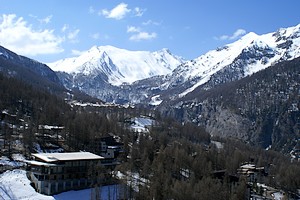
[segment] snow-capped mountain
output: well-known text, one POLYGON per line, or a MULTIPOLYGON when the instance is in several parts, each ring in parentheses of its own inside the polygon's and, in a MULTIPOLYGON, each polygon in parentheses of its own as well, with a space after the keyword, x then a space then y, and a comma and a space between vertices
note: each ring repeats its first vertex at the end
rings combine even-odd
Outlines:
POLYGON ((156 105, 169 99, 175 99, 183 97, 200 87, 205 90, 209 90, 217 85, 241 79, 275 64, 282 61, 291 60, 300 56, 300 24, 293 27, 279 29, 278 31, 262 35, 258 35, 251 32, 234 42, 206 53, 193 60, 184 62, 180 57, 172 55, 167 49, 155 52, 137 51, 130 51, 109 46, 95 47, 84 53, 79 57, 66 59, 50 64, 51 68, 56 71, 61 71, 57 74, 67 88, 72 88, 76 87, 90 95, 97 97, 105 101, 141 103, 149 103, 156 105))
POLYGON ((293 59, 300 56, 300 24, 294 27, 280 29, 276 32, 260 35, 251 32, 244 36, 239 40, 235 42, 207 53, 193 60, 187 62, 181 65, 165 78, 165 83, 161 86, 164 90, 177 87, 182 86, 181 92, 177 93, 180 97, 184 96, 192 91, 196 88, 203 85, 208 89, 216 85, 240 79, 244 77, 252 74, 260 70, 264 69, 281 61, 293 59))
POLYGON ((165 75, 171 72, 177 66, 184 62, 182 58, 172 55, 168 49, 164 49, 155 52, 141 51, 131 51, 110 46, 101 46, 99 47, 95 46, 83 53, 78 57, 64 59, 48 65, 55 71, 65 72, 75 77, 83 75, 89 79, 94 78, 100 75, 106 79, 109 84, 116 86, 120 85, 123 83, 127 83, 131 84, 135 81, 158 75, 165 75))

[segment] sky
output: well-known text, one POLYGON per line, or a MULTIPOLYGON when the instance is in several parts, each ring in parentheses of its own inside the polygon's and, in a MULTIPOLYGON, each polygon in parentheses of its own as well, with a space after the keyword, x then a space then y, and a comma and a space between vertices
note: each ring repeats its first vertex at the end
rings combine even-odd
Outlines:
POLYGON ((109 45, 128 50, 157 51, 163 48, 167 48, 174 54, 187 59, 194 59, 209 51, 233 42, 249 32, 260 34, 274 32, 280 28, 294 26, 300 23, 300 0, 253 0, 249 1, 233 0, 135 0, 13 0, 0 0, 0 45, 17 53, 45 63, 49 63, 65 58, 77 56, 95 46, 109 45))

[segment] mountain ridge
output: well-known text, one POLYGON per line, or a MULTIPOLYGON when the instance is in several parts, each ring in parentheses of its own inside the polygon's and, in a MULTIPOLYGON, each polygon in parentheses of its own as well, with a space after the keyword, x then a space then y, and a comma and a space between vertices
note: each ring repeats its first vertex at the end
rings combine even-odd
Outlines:
POLYGON ((190 122, 204 127, 212 135, 223 137, 232 137, 241 139, 246 142, 292 155, 290 152, 298 152, 300 143, 298 139, 300 135, 299 129, 300 109, 299 96, 300 98, 299 85, 300 57, 291 60, 282 62, 239 80, 234 81, 219 85, 209 90, 204 90, 200 87, 180 99, 161 103, 157 109, 160 110, 163 116, 168 116, 176 119, 183 123, 190 122))
MULTIPOLYGON (((136 56, 146 52, 140 51, 130 51, 110 46, 99 47, 95 46, 90 49, 89 52, 97 52, 98 57, 93 57, 94 61, 79 59, 80 65, 73 65, 73 69, 82 69, 78 71, 74 70, 70 73, 58 72, 58 75, 67 88, 76 88, 105 101, 123 103, 144 104, 153 104, 153 99, 158 98, 160 102, 167 101, 183 97, 197 88, 201 87, 206 90, 210 89, 220 84, 240 79, 253 74, 277 63, 295 58, 300 56, 300 24, 293 27, 281 28, 274 32, 261 35, 251 32, 234 42, 210 51, 192 60, 186 61, 181 60, 176 56, 172 55, 168 49, 164 49, 152 53, 155 60, 160 60, 160 65, 154 62, 154 71, 149 70, 149 66, 144 68, 141 62, 141 55, 134 59, 127 55, 131 53, 139 53, 134 55, 136 56), (166 64, 169 60, 178 61, 168 67, 166 64), (173 56, 172 58, 164 58, 168 56, 173 56), (101 60, 98 55, 102 55, 101 60), (139 61, 135 63, 135 59, 139 61)), ((62 69, 67 66, 51 64, 52 69, 58 69, 58 65, 62 69)), ((88 51, 83 54, 90 58, 87 53, 88 51)), ((73 58, 70 65, 76 61, 73 58)))
MULTIPOLYGON (((191 122, 204 127, 210 134, 225 137, 236 137, 252 143, 261 144, 265 148, 270 145, 275 149, 283 148, 286 144, 296 151, 300 143, 293 139, 299 136, 299 101, 299 75, 300 37, 300 25, 283 29, 274 32, 262 35, 251 33, 232 43, 208 52, 195 59, 180 64, 167 74, 151 76, 147 78, 125 83, 121 81, 116 84, 110 84, 113 79, 122 77, 121 69, 108 51, 112 50, 123 59, 127 50, 121 50, 114 47, 93 47, 86 56, 88 61, 82 59, 80 65, 73 65, 73 73, 57 72, 58 81, 68 88, 83 91, 90 95, 106 101, 124 104, 128 103, 150 105, 165 115, 174 117, 181 122, 191 122), (243 87, 239 88, 235 86, 242 83, 243 87), (95 67, 92 60, 99 64, 95 67), (97 53, 96 58, 93 53, 97 53)), ((20 74, 16 69, 21 65, 26 73, 35 70, 37 74, 41 68, 48 66, 41 64, 33 65, 35 61, 21 57, 8 51, 1 51, 0 56, 0 69, 4 70, 3 66, 7 66, 8 75, 20 74), (14 63, 11 68, 8 62, 14 63), (28 62, 33 68, 27 67, 28 62)), ((171 54, 166 48, 158 52, 154 52, 153 58, 162 58, 171 54)), ((161 59, 162 65, 165 60, 161 59)))
POLYGON ((4 74, 5 76, 9 77, 13 77, 26 82, 34 86, 45 89, 53 93, 61 94, 65 92, 65 88, 55 72, 46 65, 30 58, 23 56, 17 54, 9 50, 4 47, 0 46, 0 72, 4 74))
POLYGON ((87 51, 83 52, 80 56, 61 60, 47 64, 55 71, 65 72, 74 76, 81 74, 93 78, 98 75, 102 74, 107 77, 107 82, 112 85, 118 86, 124 83, 128 83, 130 84, 136 81, 158 75, 164 75, 172 71, 176 67, 184 61, 184 59, 174 55, 167 49, 163 49, 155 52, 143 51, 131 51, 107 45, 108 46, 94 46, 87 51))
MULTIPOLYGON (((184 90, 177 94, 180 97, 184 96, 198 87, 210 81, 212 82, 217 73, 221 74, 227 70, 238 75, 232 79, 236 80, 250 75, 284 60, 290 60, 300 56, 300 23, 296 27, 282 28, 275 32, 259 35, 251 32, 244 36, 240 39, 232 43, 208 52, 193 60, 187 62, 181 65, 172 72, 172 74, 167 75, 165 85, 178 86, 187 82, 193 82, 190 87, 185 87, 184 90)), ((215 80, 216 85, 218 81, 223 84, 224 80, 215 80)))

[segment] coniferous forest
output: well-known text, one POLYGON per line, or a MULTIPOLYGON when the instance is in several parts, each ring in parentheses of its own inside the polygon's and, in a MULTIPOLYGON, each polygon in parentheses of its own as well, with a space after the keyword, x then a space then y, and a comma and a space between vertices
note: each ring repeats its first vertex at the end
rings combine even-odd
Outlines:
POLYGON ((39 125, 50 125, 64 127, 64 131, 60 135, 65 141, 63 148, 66 151, 83 151, 98 152, 92 141, 96 138, 103 137, 110 133, 120 137, 124 145, 124 151, 120 156, 121 164, 110 170, 111 177, 118 172, 126 174, 125 178, 117 180, 121 183, 127 183, 130 191, 127 197, 138 199, 248 199, 252 193, 263 194, 264 190, 258 183, 263 183, 267 185, 284 191, 288 198, 296 198, 297 190, 300 186, 300 166, 298 162, 278 152, 271 150, 267 151, 258 146, 254 146, 233 138, 220 138, 209 135, 203 127, 190 123, 181 123, 171 118, 162 116, 159 112, 140 107, 101 106, 97 107, 89 106, 80 106, 70 103, 70 99, 64 99, 45 90, 27 84, 19 80, 0 75, 0 110, 2 110, 1 121, 1 135, 3 139, 3 149, 10 150, 2 153, 8 156, 17 151, 13 146, 16 135, 20 135, 24 148, 20 152, 29 157, 31 153, 36 151, 35 145, 39 143, 43 147, 43 141, 38 137, 39 125), (156 122, 149 128, 149 132, 138 133, 128 129, 128 119, 140 116, 148 116, 156 122), (238 168, 245 163, 250 163, 264 168, 264 173, 260 173, 250 182, 249 177, 241 175, 238 168), (18 129, 10 128, 9 124, 22 126, 18 129))

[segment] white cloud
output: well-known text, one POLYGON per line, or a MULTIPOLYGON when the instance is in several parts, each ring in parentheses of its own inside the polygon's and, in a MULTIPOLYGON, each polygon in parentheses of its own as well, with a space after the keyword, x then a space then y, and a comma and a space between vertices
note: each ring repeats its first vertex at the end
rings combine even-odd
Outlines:
POLYGON ((231 35, 223 35, 219 37, 215 37, 216 40, 234 40, 246 34, 246 31, 243 29, 238 29, 231 35))
POLYGON ((246 34, 246 31, 243 29, 239 29, 237 30, 236 30, 232 36, 231 35, 230 39, 233 40, 246 34))
POLYGON ((161 25, 161 22, 157 22, 150 20, 144 22, 141 24, 145 26, 149 25, 153 25, 157 26, 161 25))
POLYGON ((77 43, 79 42, 78 35, 80 31, 80 29, 75 29, 75 31, 72 27, 71 29, 68 24, 64 24, 62 28, 61 27, 61 32, 64 33, 64 37, 66 40, 67 41, 71 43, 77 43))
POLYGON ((139 27, 129 26, 127 28, 127 32, 130 33, 132 33, 141 32, 139 27))
POLYGON ((142 31, 141 30, 139 27, 138 27, 131 26, 127 27, 127 32, 130 33, 135 33, 131 36, 130 36, 129 40, 134 41, 148 40, 153 39, 157 37, 157 34, 154 32, 150 33, 142 31))
POLYGON ((133 35, 129 38, 131 41, 135 41, 148 40, 153 39, 157 37, 157 34, 155 32, 151 33, 145 32, 140 32, 138 33, 133 35))
POLYGON ((44 18, 39 20, 41 23, 45 23, 46 24, 50 23, 53 16, 51 15, 48 16, 44 18))
POLYGON ((135 16, 139 17, 143 16, 143 15, 146 10, 147 9, 142 9, 138 7, 136 7, 134 8, 135 16))
POLYGON ((29 17, 31 17, 35 19, 39 18, 35 15, 31 14, 30 15, 29 13, 29 17))
POLYGON ((66 31, 69 27, 69 25, 65 24, 64 25, 61 29, 62 32, 66 32, 66 31))
POLYGON ((95 9, 92 7, 94 6, 90 6, 89 9, 89 13, 91 14, 95 13, 95 9))
MULTIPOLYGON (((19 54, 29 56, 33 56, 43 54, 53 54, 63 52, 64 50, 61 45, 64 39, 54 34, 54 30, 50 30, 46 29, 42 30, 41 29, 37 30, 33 29, 32 25, 28 25, 26 21, 21 17, 18 18, 15 14, 8 14, 10 15, 3 14, 0 18, 0 45, 1 45, 19 54)), ((50 23, 51 16, 49 20, 50 23)))
POLYGON ((132 10, 128 8, 127 9, 128 5, 124 3, 121 3, 115 7, 111 10, 104 9, 98 14, 101 14, 107 18, 110 18, 118 20, 123 19, 126 15, 127 14, 132 10))
POLYGON ((31 14, 29 14, 29 17, 31 17, 35 19, 41 23, 43 24, 47 24, 50 23, 53 16, 54 15, 50 15, 46 17, 41 19, 39 18, 38 17, 38 16, 31 14))
POLYGON ((67 38, 71 43, 75 43, 79 42, 78 39, 78 34, 80 31, 81 30, 77 29, 73 31, 68 33, 67 36, 67 38))

